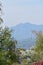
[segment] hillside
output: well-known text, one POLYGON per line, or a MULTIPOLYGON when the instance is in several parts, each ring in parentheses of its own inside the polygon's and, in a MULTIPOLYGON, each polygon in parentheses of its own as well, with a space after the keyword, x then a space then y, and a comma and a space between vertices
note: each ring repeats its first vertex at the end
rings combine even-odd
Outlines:
POLYGON ((21 24, 23 23, 17 25, 13 27, 12 26, 13 31, 13 35, 16 40, 18 40, 19 44, 18 42, 18 47, 26 48, 27 49, 34 45, 35 44, 34 39, 34 33, 33 35, 32 31, 43 31, 43 25, 38 25, 27 23, 21 24))

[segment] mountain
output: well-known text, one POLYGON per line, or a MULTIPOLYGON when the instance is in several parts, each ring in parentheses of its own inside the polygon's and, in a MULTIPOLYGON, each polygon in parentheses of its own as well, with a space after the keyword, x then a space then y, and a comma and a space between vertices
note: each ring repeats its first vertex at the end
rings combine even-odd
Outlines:
POLYGON ((13 31, 13 35, 16 40, 18 40, 19 44, 18 42, 18 47, 21 47, 22 49, 22 47, 27 49, 27 48, 32 46, 33 44, 34 46, 34 36, 32 32, 33 31, 43 31, 43 25, 38 25, 27 23, 22 24, 24 23, 22 23, 17 25, 13 27, 12 26, 13 31), (33 38, 32 40, 30 39, 33 38))

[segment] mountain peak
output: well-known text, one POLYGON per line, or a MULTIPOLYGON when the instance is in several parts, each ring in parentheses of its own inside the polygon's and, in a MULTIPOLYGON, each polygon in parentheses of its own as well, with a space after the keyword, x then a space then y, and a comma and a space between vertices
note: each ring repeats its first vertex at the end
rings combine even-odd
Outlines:
POLYGON ((43 31, 43 25, 35 25, 35 24, 30 24, 30 23, 22 23, 15 26, 11 28, 13 29, 14 32, 13 32, 13 35, 16 40, 18 40, 21 44, 19 44, 18 46, 20 45, 20 47, 22 47, 22 48, 24 47, 24 48, 28 48, 29 46, 33 46, 34 45, 34 42, 33 41, 31 42, 31 41, 28 41, 29 38, 34 38, 34 36, 33 34, 32 31, 43 31), (25 40, 27 40, 26 42, 25 40), (24 40, 24 41, 23 41, 24 40), (24 46, 25 46, 25 47, 24 46))
POLYGON ((23 23, 19 24, 11 28, 14 30, 14 35, 16 39, 23 39, 28 38, 32 35, 32 31, 43 31, 43 25, 37 25, 29 23, 23 23))

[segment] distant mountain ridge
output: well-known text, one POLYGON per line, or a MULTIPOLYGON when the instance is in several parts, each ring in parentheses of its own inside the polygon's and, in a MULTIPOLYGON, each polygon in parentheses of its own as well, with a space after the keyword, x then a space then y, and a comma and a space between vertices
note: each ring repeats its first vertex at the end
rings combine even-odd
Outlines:
POLYGON ((15 38, 16 39, 21 43, 18 45, 21 47, 26 46, 24 47, 25 49, 27 45, 28 46, 32 47, 30 46, 34 45, 32 41, 28 41, 28 40, 26 42, 26 39, 30 39, 29 38, 33 37, 32 31, 43 31, 43 25, 38 25, 27 23, 23 23, 25 24, 19 24, 13 27, 12 26, 13 31, 13 35, 15 38), (24 41, 25 41, 25 42, 24 43, 24 41), (22 46, 20 46, 20 45, 21 45, 22 46))
POLYGON ((12 27, 12 28, 14 32, 13 33, 15 37, 17 40, 26 39, 30 37, 33 30, 34 31, 43 31, 43 25, 38 25, 27 23, 23 23, 25 24, 19 24, 16 26, 12 27))

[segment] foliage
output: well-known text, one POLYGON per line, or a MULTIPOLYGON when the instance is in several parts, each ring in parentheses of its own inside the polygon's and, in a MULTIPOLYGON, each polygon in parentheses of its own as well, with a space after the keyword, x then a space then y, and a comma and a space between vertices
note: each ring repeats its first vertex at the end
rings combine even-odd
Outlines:
POLYGON ((38 32, 36 36, 36 46, 35 51, 38 52, 43 52, 43 32, 38 32))
POLYGON ((10 63, 9 64, 17 61, 16 56, 16 51, 15 53, 16 47, 16 45, 17 41, 13 39, 11 35, 11 30, 10 32, 9 28, 5 28, 5 30, 4 28, 0 34, 0 62, 4 63, 3 62, 5 61, 6 63, 10 63))
POLYGON ((42 60, 43 62, 43 32, 39 31, 40 32, 35 32, 36 36, 36 44, 34 50, 35 52, 36 53, 31 56, 33 61, 34 62, 41 61, 42 60))
MULTIPOLYGON (((16 49, 16 45, 17 41, 13 39, 15 38, 12 37, 12 32, 9 28, 5 27, 6 28, 2 29, 1 24, 3 21, 3 20, 0 15, 0 65, 10 65, 15 62, 17 62, 16 49)), ((0 11, 2 11, 1 7, 0 6, 0 11)))

